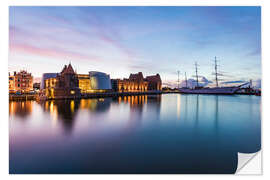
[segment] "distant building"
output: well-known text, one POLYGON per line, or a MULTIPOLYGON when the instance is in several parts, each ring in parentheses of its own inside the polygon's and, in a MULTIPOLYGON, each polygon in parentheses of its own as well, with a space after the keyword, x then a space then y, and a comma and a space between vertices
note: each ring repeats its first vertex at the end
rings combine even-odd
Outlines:
POLYGON ((129 78, 127 79, 119 80, 121 79, 116 79, 112 80, 112 85, 114 90, 120 92, 143 92, 148 90, 148 83, 143 77, 143 76, 142 72, 141 72, 134 74, 130 74, 129 78))
POLYGON ((143 76, 142 72, 137 72, 139 73, 131 74, 130 75, 128 79, 124 78, 123 80, 119 79, 111 79, 112 87, 115 91, 122 92, 142 92, 152 90, 156 90, 160 91, 162 88, 161 89, 162 82, 159 74, 158 74, 151 76, 147 76, 145 79, 143 76))
POLYGON ((26 73, 28 72, 23 70, 17 73, 16 70, 13 75, 10 75, 9 73, 9 93, 21 92, 22 93, 27 93, 33 90, 33 75, 32 77, 31 73, 26 73))
POLYGON ((34 83, 33 85, 33 89, 36 90, 40 90, 40 83, 34 83))
POLYGON ((93 91, 97 92, 101 91, 99 92, 107 91, 112 89, 110 77, 110 75, 106 74, 106 73, 94 71, 90 71, 89 74, 90 82, 90 86, 91 90, 95 90, 93 91))
POLYGON ((157 75, 149 76, 148 76, 145 78, 148 83, 148 90, 158 90, 158 91, 162 90, 162 82, 159 74, 155 74, 157 75))
POLYGON ((88 93, 92 92, 91 89, 90 83, 90 79, 89 74, 77 74, 77 75, 79 82, 79 87, 81 91, 81 93, 88 93))
POLYGON ((45 95, 50 98, 54 98, 56 97, 61 98, 72 97, 76 97, 80 95, 79 82, 78 77, 74 70, 73 69, 73 68, 70 63, 68 66, 66 64, 63 69, 60 73, 57 73, 56 77, 47 78, 45 81, 45 95))
POLYGON ((105 92, 109 91, 112 89, 111 85, 110 76, 107 74, 101 72, 93 71, 89 72, 89 74, 77 74, 73 69, 70 63, 67 67, 66 64, 63 69, 60 73, 47 73, 43 74, 42 79, 41 88, 46 90, 45 91, 45 95, 50 98, 59 97, 76 96, 82 94, 88 93, 105 92))
POLYGON ((42 76, 40 87, 40 89, 45 89, 46 87, 45 81, 48 79, 52 78, 56 78, 58 73, 44 73, 42 76))

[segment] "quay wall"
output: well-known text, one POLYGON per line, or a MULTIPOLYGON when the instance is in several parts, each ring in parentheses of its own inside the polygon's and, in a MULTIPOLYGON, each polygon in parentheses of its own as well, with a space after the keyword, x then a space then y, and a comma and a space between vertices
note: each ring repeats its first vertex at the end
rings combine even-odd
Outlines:
POLYGON ((96 98, 114 97, 125 96, 143 95, 151 95, 162 94, 162 91, 147 91, 143 92, 113 92, 95 93, 84 93, 79 96, 59 96, 52 98, 51 98, 47 100, 62 99, 79 99, 96 98))
POLYGON ((31 95, 27 94, 19 95, 11 94, 13 95, 9 94, 9 101, 21 101, 32 100, 36 100, 36 99, 38 95, 37 94, 31 95))

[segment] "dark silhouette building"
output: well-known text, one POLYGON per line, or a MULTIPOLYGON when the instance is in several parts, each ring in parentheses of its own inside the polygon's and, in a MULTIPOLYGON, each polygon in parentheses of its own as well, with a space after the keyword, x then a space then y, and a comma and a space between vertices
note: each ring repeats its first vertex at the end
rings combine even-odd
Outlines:
POLYGON ((46 87, 46 96, 50 98, 59 98, 76 97, 80 96, 79 82, 78 77, 70 63, 68 66, 66 64, 63 69, 60 73, 59 72, 55 78, 50 78, 45 81, 46 87))
POLYGON ((159 74, 155 74, 157 75, 149 76, 148 76, 145 78, 148 83, 148 90, 160 90, 158 91, 162 90, 162 82, 159 74))

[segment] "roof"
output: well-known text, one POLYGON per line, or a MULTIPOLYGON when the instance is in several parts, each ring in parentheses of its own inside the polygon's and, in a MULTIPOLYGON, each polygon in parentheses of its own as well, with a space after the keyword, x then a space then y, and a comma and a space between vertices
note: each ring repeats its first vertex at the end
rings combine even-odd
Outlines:
POLYGON ((155 74, 157 75, 147 76, 146 79, 147 81, 151 81, 154 82, 152 81, 156 82, 160 81, 161 83, 161 79, 159 74, 155 74))
POLYGON ((75 72, 71 64, 67 65, 69 66, 65 65, 62 71, 61 70, 61 74, 75 74, 75 72))
POLYGON ((143 76, 142 72, 139 72, 135 74, 130 74, 129 79, 129 80, 138 81, 143 81, 143 76))
POLYGON ((109 76, 109 74, 103 73, 104 72, 94 71, 90 71, 89 74, 89 76, 109 76))

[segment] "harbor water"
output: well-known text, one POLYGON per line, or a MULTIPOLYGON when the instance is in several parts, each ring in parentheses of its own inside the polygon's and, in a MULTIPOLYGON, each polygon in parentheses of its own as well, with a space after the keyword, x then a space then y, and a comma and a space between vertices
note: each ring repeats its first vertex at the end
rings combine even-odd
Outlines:
POLYGON ((9 101, 9 169, 11 174, 38 173, 103 173, 107 174, 118 173, 186 173, 235 173, 237 166, 237 153, 253 153, 261 150, 261 97, 244 95, 202 95, 165 94, 161 95, 152 95, 130 96, 111 98, 83 99, 79 100, 58 100, 41 102, 31 101, 9 101))

